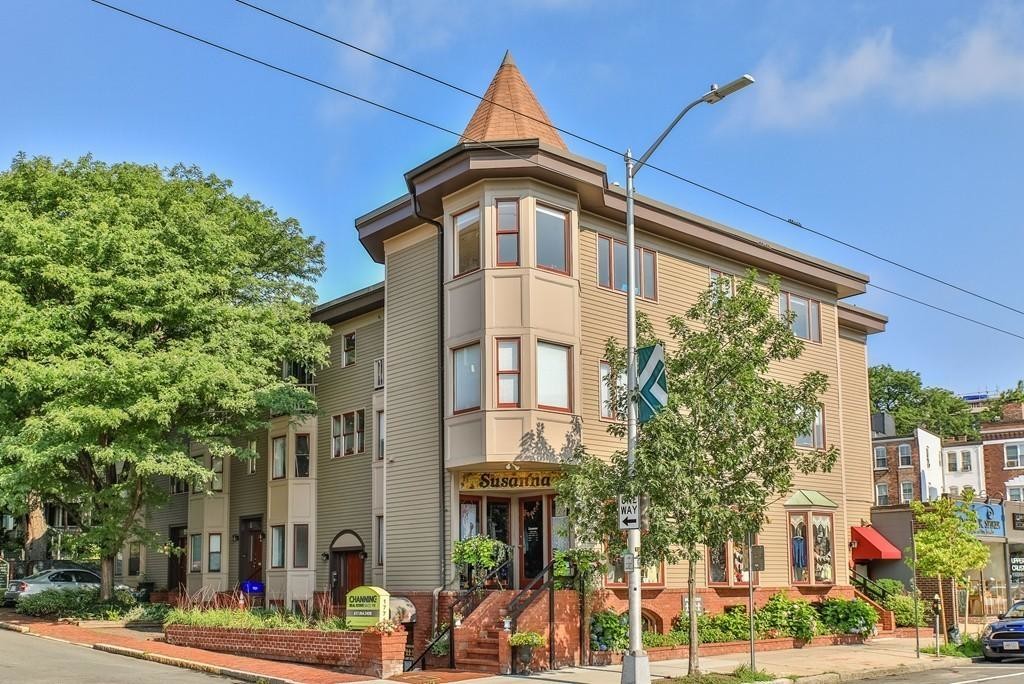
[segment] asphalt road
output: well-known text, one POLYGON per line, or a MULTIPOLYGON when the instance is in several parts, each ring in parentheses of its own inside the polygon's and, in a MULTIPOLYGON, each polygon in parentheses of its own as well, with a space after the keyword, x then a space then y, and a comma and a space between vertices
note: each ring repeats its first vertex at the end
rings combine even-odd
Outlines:
POLYGON ((142 682, 159 682, 163 684, 225 684, 234 680, 99 651, 88 648, 28 635, 0 630, 0 684, 138 684, 142 682))
POLYGON ((987 663, 981 662, 947 669, 933 670, 917 673, 892 676, 862 681, 883 684, 1024 684, 1024 660, 1017 660, 1001 663, 987 663))

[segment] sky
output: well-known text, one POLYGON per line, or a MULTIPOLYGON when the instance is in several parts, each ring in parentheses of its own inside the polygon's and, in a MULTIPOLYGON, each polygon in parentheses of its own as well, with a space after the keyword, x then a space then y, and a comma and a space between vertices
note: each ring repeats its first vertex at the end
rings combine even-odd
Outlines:
MULTIPOLYGON (((555 125, 618 149, 644 150, 682 107, 710 86, 750 72, 757 84, 715 105, 692 111, 651 160, 659 166, 1015 308, 1024 309, 1024 214, 1020 206, 1024 191, 1024 3, 935 0, 825 2, 767 1, 608 3, 586 0, 455 2, 438 0, 252 0, 257 4, 482 95, 508 48, 555 125)), ((384 274, 357 242, 353 219, 405 193, 403 173, 458 142, 452 136, 115 13, 87 0, 8 0, 0 6, 0 58, 5 65, 0 110, 0 169, 19 152, 62 159, 90 153, 102 161, 197 165, 299 222, 326 245, 327 269, 317 288, 323 301, 381 280, 384 274)), ((459 132, 478 101, 227 0, 108 0, 113 4, 459 132)), ((889 315, 888 330, 869 339, 870 362, 918 370, 926 383, 962 392, 1005 389, 1024 376, 1024 341, 876 290, 848 301, 889 315)), ((975 299, 648 169, 637 177, 638 192, 869 275, 876 284, 1024 336, 1024 315, 975 299)), ((622 158, 568 137, 570 150, 607 165, 610 181, 623 182, 622 158)))

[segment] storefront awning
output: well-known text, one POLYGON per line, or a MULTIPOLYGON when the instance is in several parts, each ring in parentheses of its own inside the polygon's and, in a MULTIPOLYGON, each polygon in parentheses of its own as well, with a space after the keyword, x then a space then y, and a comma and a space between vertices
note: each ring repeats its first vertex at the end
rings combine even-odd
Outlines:
POLYGON ((855 562, 878 560, 898 560, 902 558, 902 553, 878 531, 871 527, 851 527, 852 539, 856 542, 856 546, 852 550, 852 557, 855 562))

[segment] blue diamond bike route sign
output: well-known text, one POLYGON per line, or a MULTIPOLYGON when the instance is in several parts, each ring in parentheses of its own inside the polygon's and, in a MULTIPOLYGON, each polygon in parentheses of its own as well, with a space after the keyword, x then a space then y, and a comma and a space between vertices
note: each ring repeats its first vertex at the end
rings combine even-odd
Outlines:
POLYGON ((662 345, 652 345, 638 349, 638 386, 639 390, 638 413, 638 419, 640 423, 644 423, 652 419, 658 411, 665 407, 668 401, 667 384, 664 357, 664 349, 662 345))

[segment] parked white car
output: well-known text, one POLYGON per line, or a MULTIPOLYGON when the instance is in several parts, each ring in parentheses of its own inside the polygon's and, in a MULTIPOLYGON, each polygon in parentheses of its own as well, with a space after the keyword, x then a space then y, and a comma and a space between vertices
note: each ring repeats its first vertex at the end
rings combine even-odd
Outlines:
MULTIPOLYGON (((77 569, 58 568, 45 570, 24 578, 11 581, 5 593, 3 602, 5 606, 13 605, 24 596, 36 594, 49 590, 63 590, 100 587, 100 578, 97 574, 87 570, 77 569)), ((115 589, 131 590, 126 585, 117 585, 115 589)))

